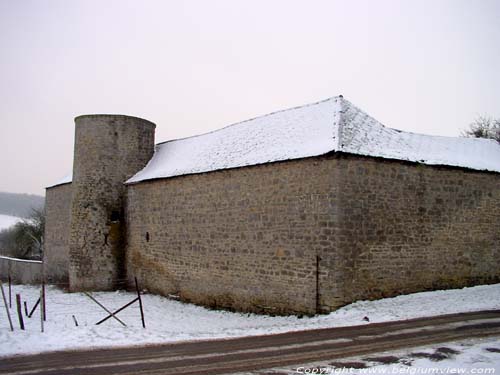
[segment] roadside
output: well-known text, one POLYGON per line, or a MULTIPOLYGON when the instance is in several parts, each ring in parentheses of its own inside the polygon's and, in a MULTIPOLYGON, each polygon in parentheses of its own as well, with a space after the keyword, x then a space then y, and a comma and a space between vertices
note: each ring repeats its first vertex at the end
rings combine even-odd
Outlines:
POLYGON ((500 310, 447 315, 430 318, 371 324, 360 326, 324 329, 294 332, 272 335, 192 342, 155 346, 87 351, 71 351, 5 358, 0 361, 0 374, 20 375, 37 374, 41 375, 56 374, 74 375, 79 374, 108 375, 119 374, 186 374, 196 375, 227 374, 269 368, 280 368, 305 363, 312 363, 335 360, 342 361, 346 358, 357 356, 373 357, 375 353, 473 338, 477 337, 500 336, 500 310))
MULTIPOLYGON (((31 319, 24 317, 25 331, 20 330, 17 318, 15 295, 20 294, 22 300, 27 302, 27 310, 32 310, 40 294, 40 287, 17 285, 12 286, 12 305, 10 309, 15 327, 15 332, 10 331, 3 304, 0 300, 0 357, 60 350, 94 348, 136 346, 198 340, 229 338, 278 333, 311 329, 352 326, 362 326, 367 324, 481 310, 500 309, 500 284, 460 289, 419 293, 374 301, 360 301, 342 308, 330 314, 311 317, 276 317, 211 310, 149 294, 143 295, 146 329, 142 328, 141 318, 138 303, 133 304, 116 315, 128 326, 123 326, 116 320, 110 319, 99 325, 95 323, 108 315, 104 310, 82 293, 66 293, 54 287, 47 287, 47 320, 41 333, 39 309, 35 310, 31 319), (73 317, 79 322, 76 327, 73 317)), ((120 291, 91 294, 112 312, 136 298, 137 294, 120 291)))

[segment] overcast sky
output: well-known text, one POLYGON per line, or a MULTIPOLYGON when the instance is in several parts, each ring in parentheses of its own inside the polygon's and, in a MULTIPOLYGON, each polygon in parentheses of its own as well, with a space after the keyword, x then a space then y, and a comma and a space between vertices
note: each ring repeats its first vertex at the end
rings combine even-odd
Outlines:
POLYGON ((213 1, 154 1, 0 0, 0 191, 44 194, 44 188, 67 174, 72 167, 75 116, 92 113, 119 113, 145 118, 157 124, 156 142, 202 133, 273 111, 316 101, 340 94, 387 126, 414 132, 456 137, 479 113, 500 117, 500 1, 489 0, 461 1, 272 1, 213 1))

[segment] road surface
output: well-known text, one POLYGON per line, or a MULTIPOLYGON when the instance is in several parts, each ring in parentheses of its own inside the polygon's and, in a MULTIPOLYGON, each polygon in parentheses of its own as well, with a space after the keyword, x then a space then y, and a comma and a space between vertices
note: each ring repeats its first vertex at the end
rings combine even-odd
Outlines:
POLYGON ((256 336, 232 339, 191 342, 155 346, 85 351, 58 352, 27 356, 0 359, 0 374, 32 375, 31 374, 47 375, 62 374, 66 375, 87 374, 97 375, 182 374, 225 374, 298 364, 321 360, 328 360, 383 351, 477 337, 500 336, 500 310, 438 316, 434 317, 347 327, 311 330, 264 336, 256 336))

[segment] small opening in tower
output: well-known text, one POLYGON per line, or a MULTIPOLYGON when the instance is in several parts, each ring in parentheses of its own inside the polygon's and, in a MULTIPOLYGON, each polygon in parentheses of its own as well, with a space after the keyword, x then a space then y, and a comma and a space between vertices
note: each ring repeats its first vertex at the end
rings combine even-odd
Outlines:
POLYGON ((150 238, 150 236, 149 232, 146 232, 146 233, 145 237, 147 242, 149 242, 150 238))
POLYGON ((119 211, 112 211, 111 214, 110 220, 111 222, 115 222, 120 220, 120 215, 119 211))

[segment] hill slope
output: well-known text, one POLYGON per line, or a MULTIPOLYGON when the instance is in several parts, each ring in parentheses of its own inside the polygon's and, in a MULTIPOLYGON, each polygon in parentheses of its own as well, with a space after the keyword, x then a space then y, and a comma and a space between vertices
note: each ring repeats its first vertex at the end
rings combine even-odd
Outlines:
POLYGON ((40 209, 44 207, 45 198, 42 196, 26 194, 9 193, 5 192, 0 192, 0 214, 1 214, 19 217, 27 217, 30 215, 33 208, 40 209))

